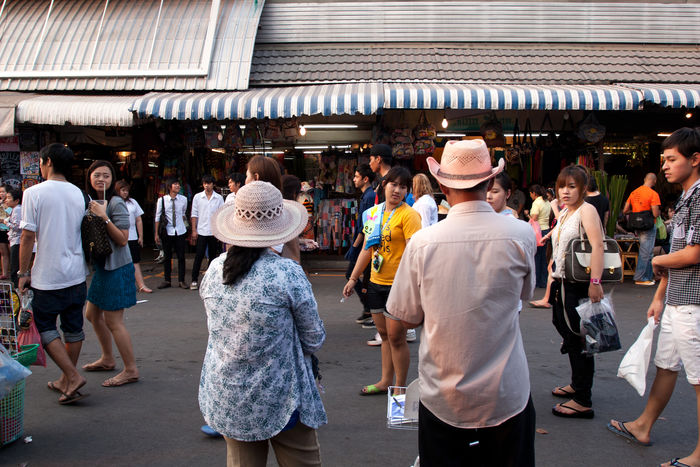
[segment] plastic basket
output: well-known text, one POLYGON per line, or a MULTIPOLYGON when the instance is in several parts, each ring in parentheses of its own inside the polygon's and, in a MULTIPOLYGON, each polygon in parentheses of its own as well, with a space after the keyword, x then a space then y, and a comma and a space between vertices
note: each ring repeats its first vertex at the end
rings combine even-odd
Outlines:
POLYGON ((12 357, 24 366, 28 367, 36 361, 38 352, 39 344, 30 344, 21 346, 20 352, 12 357))
POLYGON ((19 381, 8 395, 0 400, 0 446, 8 444, 20 438, 23 432, 24 397, 25 387, 25 379, 19 381))

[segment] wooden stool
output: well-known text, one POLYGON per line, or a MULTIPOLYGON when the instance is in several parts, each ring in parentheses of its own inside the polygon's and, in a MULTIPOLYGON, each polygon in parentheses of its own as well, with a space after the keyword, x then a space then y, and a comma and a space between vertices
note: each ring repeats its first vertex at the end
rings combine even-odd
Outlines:
POLYGON ((636 269, 638 257, 638 252, 620 252, 623 271, 622 276, 622 282, 624 282, 624 277, 629 275, 634 276, 636 269))

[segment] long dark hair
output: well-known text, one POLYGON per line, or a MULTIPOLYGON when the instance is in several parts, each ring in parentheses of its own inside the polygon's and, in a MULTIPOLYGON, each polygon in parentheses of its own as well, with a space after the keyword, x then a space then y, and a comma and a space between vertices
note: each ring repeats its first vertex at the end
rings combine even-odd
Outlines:
POLYGON ((223 267, 223 283, 226 285, 234 285, 238 280, 246 275, 250 270, 255 262, 259 259, 265 248, 255 248, 243 247, 232 245, 228 249, 226 258, 223 267))
POLYGON ((117 181, 115 169, 110 162, 103 160, 96 160, 91 164, 86 173, 85 191, 94 200, 99 198, 97 191, 92 186, 90 178, 92 173, 98 168, 103 167, 108 167, 112 176, 112 180, 108 189, 106 190, 105 199, 108 202, 115 194, 114 186, 117 181))

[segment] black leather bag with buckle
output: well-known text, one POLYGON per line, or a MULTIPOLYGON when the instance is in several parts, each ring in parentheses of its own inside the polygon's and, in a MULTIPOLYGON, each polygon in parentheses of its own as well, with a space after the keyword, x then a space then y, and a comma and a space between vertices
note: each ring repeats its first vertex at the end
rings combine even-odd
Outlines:
POLYGON ((164 197, 161 197, 161 216, 160 214, 158 233, 161 243, 167 236, 167 225, 168 223, 165 211, 164 201, 164 197))
POLYGON ((655 224, 655 219, 651 210, 646 210, 648 211, 634 212, 629 214, 627 226, 630 230, 644 231, 652 229, 655 224))
MULTIPOLYGON (((566 281, 578 283, 589 283, 591 270, 590 267, 592 252, 592 248, 589 241, 586 237, 581 226, 579 225, 580 236, 571 240, 568 245, 565 254, 565 265, 564 276, 566 281)), ((601 277, 601 283, 621 282, 623 272, 619 246, 615 240, 604 236, 603 243, 604 252, 603 257, 603 269, 601 277)))

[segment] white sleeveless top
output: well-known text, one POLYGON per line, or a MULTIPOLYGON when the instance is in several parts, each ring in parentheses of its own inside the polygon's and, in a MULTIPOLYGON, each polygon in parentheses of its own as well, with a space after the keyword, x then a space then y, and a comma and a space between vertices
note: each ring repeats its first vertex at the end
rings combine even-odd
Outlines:
POLYGON ((571 240, 580 236, 581 222, 581 205, 573 214, 568 215, 568 207, 561 211, 558 222, 554 229, 551 237, 552 241, 553 252, 552 257, 554 258, 555 270, 552 275, 555 278, 562 279, 564 276, 564 267, 566 248, 571 240))

